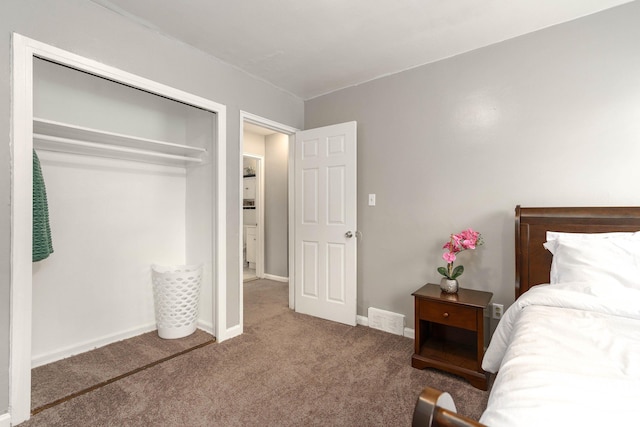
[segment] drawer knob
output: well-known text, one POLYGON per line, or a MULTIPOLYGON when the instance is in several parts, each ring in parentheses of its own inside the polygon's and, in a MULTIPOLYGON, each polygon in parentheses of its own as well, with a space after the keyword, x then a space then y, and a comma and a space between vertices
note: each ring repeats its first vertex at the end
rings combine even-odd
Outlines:
POLYGON ((446 311, 443 315, 443 317, 447 318, 448 316, 449 318, 449 313, 447 312, 446 311))

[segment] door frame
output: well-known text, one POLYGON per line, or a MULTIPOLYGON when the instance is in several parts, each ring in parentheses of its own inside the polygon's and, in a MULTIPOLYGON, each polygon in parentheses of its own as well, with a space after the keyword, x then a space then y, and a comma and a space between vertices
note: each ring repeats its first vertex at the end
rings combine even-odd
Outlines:
MULTIPOLYGON (((256 278, 264 278, 264 244, 265 240, 264 227, 264 162, 265 158, 263 156, 252 154, 243 154, 242 158, 247 157, 255 159, 258 165, 256 173, 256 202, 257 232, 256 259, 256 278)), ((240 200, 242 217, 244 216, 242 185, 241 186, 241 193, 240 200)), ((243 176, 243 169, 244 165, 242 165, 241 172, 241 176, 243 176)), ((242 260, 242 244, 240 248, 241 258, 242 260)), ((244 227, 241 227, 242 230, 244 234, 244 227)))
POLYGON ((37 57, 67 66, 207 110, 216 114, 216 124, 213 130, 215 137, 211 155, 215 168, 213 235, 212 279, 214 323, 216 338, 221 341, 229 337, 226 315, 227 284, 226 273, 226 106, 157 82, 144 78, 18 34, 12 33, 11 137, 12 176, 11 185, 11 255, 9 349, 9 417, 13 426, 30 418, 31 384, 32 291, 32 159, 33 135, 33 60, 37 57))
MULTIPOLYGON (((239 124, 240 129, 239 158, 240 171, 243 168, 242 162, 244 147, 243 127, 245 122, 254 124, 289 136, 288 169, 288 213, 289 217, 288 224, 288 250, 289 254, 288 265, 289 287, 289 307, 294 310, 295 294, 294 284, 292 279, 294 276, 294 230, 292 218, 295 218, 294 188, 295 136, 298 129, 245 111, 241 110, 239 124)), ((239 216, 240 236, 239 243, 240 247, 239 268, 239 280, 237 284, 239 291, 240 334, 244 328, 243 308, 244 304, 243 292, 242 261, 242 209, 239 209, 239 216)), ((240 192, 240 204, 242 204, 242 195, 240 192)), ((243 190, 241 184, 239 190, 243 190)))

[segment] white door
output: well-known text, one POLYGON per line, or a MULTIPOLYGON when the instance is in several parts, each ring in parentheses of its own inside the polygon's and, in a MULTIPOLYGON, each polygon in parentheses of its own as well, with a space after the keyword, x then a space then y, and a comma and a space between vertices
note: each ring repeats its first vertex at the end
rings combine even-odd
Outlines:
POLYGON ((356 208, 356 121, 340 124, 296 133, 295 160, 295 224, 294 228, 295 262, 295 308, 297 312, 351 325, 356 325, 357 264, 357 247, 355 234, 357 225, 356 208))

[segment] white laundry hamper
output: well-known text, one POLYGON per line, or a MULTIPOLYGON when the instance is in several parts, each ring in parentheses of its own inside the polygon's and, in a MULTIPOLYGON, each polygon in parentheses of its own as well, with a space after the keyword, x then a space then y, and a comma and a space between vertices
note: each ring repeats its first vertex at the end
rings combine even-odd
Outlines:
POLYGON ((185 337, 195 332, 197 325, 202 274, 202 265, 187 265, 163 266, 152 264, 152 276, 155 312, 158 335, 164 339, 173 339, 185 337))

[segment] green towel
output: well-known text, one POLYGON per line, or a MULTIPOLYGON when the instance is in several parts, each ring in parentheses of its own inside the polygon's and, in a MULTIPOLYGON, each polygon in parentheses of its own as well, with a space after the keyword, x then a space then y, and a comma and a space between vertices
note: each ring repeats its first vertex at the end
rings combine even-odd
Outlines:
POLYGON ((40 261, 48 257, 53 251, 50 226, 49 221, 48 206, 45 186, 40 163, 35 150, 33 150, 33 225, 32 248, 32 262, 40 261))

